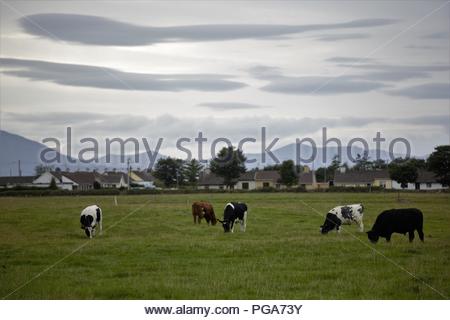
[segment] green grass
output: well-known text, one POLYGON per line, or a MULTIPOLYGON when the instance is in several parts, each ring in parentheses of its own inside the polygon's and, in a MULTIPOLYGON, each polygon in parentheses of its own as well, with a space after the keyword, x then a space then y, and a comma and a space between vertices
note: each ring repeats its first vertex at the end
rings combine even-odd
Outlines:
POLYGON ((0 198, 0 297, 5 296, 81 246, 86 245, 8 297, 8 299, 443 299, 440 295, 428 287, 425 282, 445 295, 450 297, 450 194, 403 194, 404 202, 397 202, 397 194, 328 194, 253 193, 249 194, 224 194, 125 196, 118 197, 119 205, 115 207, 111 196, 80 197, 0 198), (383 210, 395 207, 417 207, 424 212, 425 243, 420 243, 417 237, 411 245, 406 236, 395 234, 390 244, 382 240, 373 246, 355 225, 345 227, 341 234, 331 233, 324 236, 318 232, 324 219, 301 201, 324 213, 338 204, 363 202, 366 208, 365 219, 366 230, 371 227, 377 215, 383 210), (230 200, 245 201, 249 208, 247 233, 240 233, 237 226, 234 234, 225 234, 220 226, 194 225, 189 206, 195 200, 210 200, 221 218, 224 204, 230 200), (104 210, 104 234, 89 241, 79 227, 79 214, 84 207, 95 202, 104 210), (142 206, 147 200, 149 203, 116 225, 111 226, 131 212, 142 206), (395 262, 396 266, 371 248, 395 262), (400 268, 408 270, 415 278, 400 268))

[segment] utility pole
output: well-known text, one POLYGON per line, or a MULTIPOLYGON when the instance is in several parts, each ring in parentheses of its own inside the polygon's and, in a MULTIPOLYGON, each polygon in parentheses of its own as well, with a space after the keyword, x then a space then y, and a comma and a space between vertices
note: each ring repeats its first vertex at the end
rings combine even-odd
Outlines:
POLYGON ((22 176, 21 165, 21 160, 18 160, 18 175, 21 176, 22 176))
POLYGON ((130 164, 130 158, 128 158, 127 161, 128 170, 127 175, 127 189, 130 190, 130 175, 131 171, 130 164))

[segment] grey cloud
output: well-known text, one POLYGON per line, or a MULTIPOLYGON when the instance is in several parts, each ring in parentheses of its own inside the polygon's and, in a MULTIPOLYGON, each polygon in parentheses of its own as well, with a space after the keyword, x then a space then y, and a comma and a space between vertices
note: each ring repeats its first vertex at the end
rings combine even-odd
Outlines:
POLYGON ((110 68, 86 65, 58 63, 35 60, 24 60, 18 59, 0 58, 0 66, 3 74, 39 81, 46 81, 69 86, 124 90, 157 91, 171 91, 175 92, 188 90, 207 91, 226 91, 238 89, 246 86, 246 84, 240 82, 228 80, 231 76, 208 74, 153 74, 125 72, 110 68))
POLYGON ((449 64, 419 65, 390 65, 378 63, 372 63, 373 59, 368 58, 340 57, 332 57, 326 61, 338 63, 338 66, 352 70, 355 72, 346 72, 345 75, 337 76, 304 76, 304 77, 284 75, 279 68, 270 66, 255 66, 247 70, 249 74, 258 79, 269 81, 269 83, 261 88, 265 91, 299 95, 312 94, 328 95, 337 94, 367 92, 392 86, 395 82, 413 79, 423 79, 430 78, 433 73, 440 72, 449 72, 450 68, 449 64))
POLYGON ((240 24, 191 25, 164 27, 142 26, 97 16, 86 15, 51 13, 45 13, 26 16, 20 19, 20 24, 27 33, 57 41, 65 41, 93 45, 120 46, 137 46, 165 42, 183 42, 216 41, 243 39, 255 39, 281 36, 310 31, 333 30, 360 28, 368 28, 393 24, 397 20, 389 19, 363 19, 340 23, 297 25, 240 24))
POLYGON ((202 103, 197 105, 201 107, 206 107, 211 109, 214 110, 234 110, 253 109, 257 109, 266 108, 263 106, 253 104, 236 102, 205 102, 207 103, 202 103))
POLYGON ((75 135, 85 135, 87 131, 91 137, 117 137, 119 132, 137 138, 146 137, 151 139, 162 138, 171 143, 181 137, 196 137, 199 131, 203 131, 209 142, 218 137, 225 137, 234 142, 245 137, 253 137, 260 134, 260 128, 264 126, 271 135, 286 138, 296 136, 298 137, 320 131, 322 127, 335 128, 357 128, 371 124, 379 124, 381 131, 385 126, 413 125, 448 128, 447 116, 438 115, 434 116, 403 118, 373 117, 314 118, 283 118, 263 116, 227 118, 223 117, 206 117, 184 118, 167 115, 151 118, 126 114, 111 114, 85 113, 61 112, 56 114, 52 113, 36 113, 32 116, 19 113, 7 112, 5 116, 11 128, 24 126, 30 130, 40 129, 43 135, 50 136, 51 132, 60 131, 63 125, 71 125, 75 135))
POLYGON ((449 38, 449 31, 444 31, 442 32, 436 32, 422 36, 422 38, 427 39, 439 39, 448 40, 449 38))
MULTIPOLYGON (((387 90, 386 93, 395 96, 401 96, 413 99, 437 99, 450 100, 450 83, 428 83, 426 84, 412 86, 400 89, 392 90, 387 90)), ((448 121, 448 118, 445 120, 448 121)))
POLYGON ((340 63, 358 63, 373 62, 376 60, 372 58, 360 57, 349 57, 335 56, 337 57, 333 57, 326 59, 327 62, 340 63))
POLYGON ((408 45, 404 47, 408 49, 430 50, 436 50, 445 49, 445 47, 438 46, 424 45, 408 45))
POLYGON ((386 87, 383 83, 370 81, 364 81, 352 79, 351 77, 346 76, 338 77, 316 76, 311 76, 309 77, 286 77, 278 79, 274 79, 267 85, 261 88, 263 91, 275 92, 289 94, 311 94, 329 95, 351 93, 356 93, 367 92, 386 87))
POLYGON ((248 73, 252 76, 258 79, 267 80, 269 80, 275 78, 283 77, 282 71, 281 68, 273 66, 257 65, 247 69, 248 73))
POLYGON ((412 79, 429 78, 433 72, 448 72, 450 68, 449 64, 429 65, 391 65, 376 63, 364 63, 360 64, 354 63, 343 63, 338 66, 346 68, 351 68, 362 71, 362 73, 348 75, 353 78, 372 81, 384 81, 388 82, 412 79))
POLYGON ((327 42, 332 42, 346 40, 365 39, 370 38, 370 34, 356 33, 353 33, 349 34, 332 34, 322 35, 316 38, 316 40, 327 42))

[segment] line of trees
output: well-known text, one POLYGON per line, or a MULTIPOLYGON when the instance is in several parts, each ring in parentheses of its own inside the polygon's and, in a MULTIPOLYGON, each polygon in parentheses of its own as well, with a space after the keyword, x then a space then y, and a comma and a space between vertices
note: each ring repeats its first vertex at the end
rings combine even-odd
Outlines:
MULTIPOLYGON (((382 160, 371 161, 367 153, 362 155, 357 155, 355 164, 352 168, 346 164, 342 164, 338 156, 336 155, 329 166, 316 169, 316 177, 317 181, 328 181, 333 180, 336 172, 339 168, 343 166, 350 171, 366 171, 382 169, 388 169, 390 174, 391 179, 396 181, 404 187, 409 183, 414 183, 417 179, 419 169, 426 169, 435 173, 438 181, 445 185, 450 185, 450 145, 436 147, 434 151, 427 160, 411 158, 409 159, 403 159, 399 158, 394 160, 389 164, 382 160)), ((159 159, 152 173, 158 179, 163 183, 165 187, 196 186, 201 172, 205 167, 195 159, 187 161, 170 157, 159 159)), ((210 162, 210 167, 211 172, 224 179, 224 183, 228 188, 232 188, 240 176, 246 172, 245 162, 246 158, 241 150, 230 147, 224 147, 218 153, 210 162)), ((282 163, 277 165, 267 166, 262 170, 277 170, 281 177, 279 182, 287 186, 292 186, 298 183, 298 174, 304 170, 304 167, 297 165, 291 160, 287 160, 282 163)))
POLYGON ((436 175, 437 181, 445 185, 450 185, 450 145, 436 146, 434 152, 426 159, 406 158, 408 159, 398 158, 389 163, 381 159, 371 161, 367 153, 357 155, 355 165, 350 167, 345 163, 342 165, 337 155, 333 159, 330 165, 326 167, 321 167, 316 170, 316 180, 325 182, 333 180, 336 170, 341 167, 345 167, 346 171, 367 171, 383 169, 389 169, 389 174, 391 179, 398 182, 402 188, 406 188, 409 183, 416 183, 418 176, 418 170, 422 169, 431 171, 436 175))

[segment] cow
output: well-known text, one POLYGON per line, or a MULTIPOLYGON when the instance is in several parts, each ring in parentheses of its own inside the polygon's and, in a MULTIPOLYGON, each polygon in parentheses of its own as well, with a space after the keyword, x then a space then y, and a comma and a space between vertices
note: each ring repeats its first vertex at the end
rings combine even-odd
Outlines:
POLYGON ((355 222, 359 227, 359 231, 362 232, 364 231, 363 218, 364 206, 361 204, 350 204, 352 205, 338 206, 332 209, 327 213, 326 218, 324 224, 320 228, 322 234, 327 234, 330 230, 336 229, 339 233, 341 229, 341 225, 349 225, 355 222))
POLYGON ((217 224, 217 220, 215 215, 213 206, 209 203, 205 201, 197 201, 199 202, 194 202, 192 205, 192 213, 195 225, 196 223, 200 224, 202 218, 206 218, 205 219, 209 226, 210 225, 215 225, 217 224))
POLYGON ((95 234, 95 229, 97 225, 99 226, 100 234, 102 234, 102 211, 100 207, 96 205, 92 205, 87 207, 81 212, 80 219, 81 228, 85 231, 87 237, 91 238, 96 235, 95 234))
POLYGON ((246 203, 230 202, 225 206, 224 213, 223 221, 218 220, 222 225, 225 232, 234 232, 234 224, 239 221, 240 227, 241 232, 245 232, 246 228, 247 214, 248 209, 246 203))
POLYGON ((424 241, 423 224, 423 214, 419 209, 413 208, 408 208, 406 209, 392 209, 384 211, 379 214, 371 230, 367 232, 368 238, 372 243, 377 243, 379 237, 385 238, 387 242, 389 242, 393 233, 409 234, 409 240, 411 243, 414 239, 414 231, 417 230, 419 237, 422 242, 424 241))

